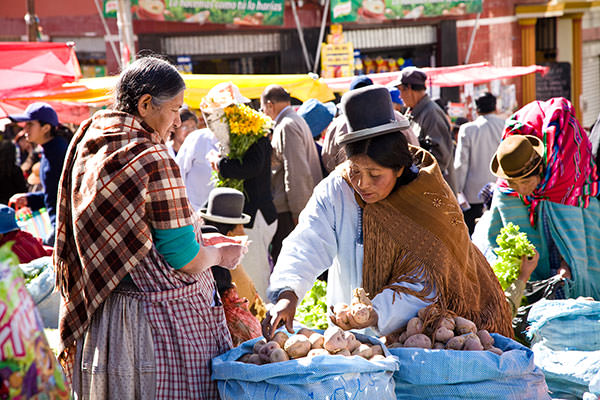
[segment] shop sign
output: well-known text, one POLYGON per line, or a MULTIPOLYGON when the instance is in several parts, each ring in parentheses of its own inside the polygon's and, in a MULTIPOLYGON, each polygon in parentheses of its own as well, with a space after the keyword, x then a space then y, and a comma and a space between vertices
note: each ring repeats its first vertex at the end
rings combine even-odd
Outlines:
POLYGON ((388 20, 411 19, 416 19, 426 17, 451 16, 459 16, 467 14, 482 12, 482 0, 461 0, 457 1, 453 0, 331 0, 331 21, 335 23, 348 22, 365 22, 370 23, 388 20))
MULTIPOLYGON (((284 0, 131 0, 131 10, 133 19, 161 21, 176 21, 202 24, 206 23, 223 24, 232 24, 242 26, 258 26, 283 25, 284 19, 284 0)), ((116 18, 118 4, 118 0, 104 0, 104 17, 109 18, 116 18)))
POLYGON ((352 43, 341 43, 337 44, 325 44, 322 46, 321 57, 322 62, 321 69, 321 76, 324 78, 346 77, 354 75, 354 52, 352 43))

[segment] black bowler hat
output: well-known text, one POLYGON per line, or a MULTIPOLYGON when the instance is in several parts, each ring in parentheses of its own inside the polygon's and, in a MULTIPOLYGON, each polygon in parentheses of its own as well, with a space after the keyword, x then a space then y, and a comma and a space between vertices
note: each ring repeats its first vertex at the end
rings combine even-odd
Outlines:
POLYGON ((219 223, 230 224, 246 224, 252 219, 249 215, 242 213, 244 205, 244 194, 234 188, 222 188, 216 188, 211 191, 209 195, 208 204, 207 208, 202 208, 199 212, 202 217, 207 220, 219 223))
POLYGON ((341 106, 347 121, 348 133, 337 136, 336 139, 338 144, 344 144, 366 139, 410 127, 408 120, 396 121, 390 94, 386 87, 379 85, 372 85, 366 87, 347 92, 341 99, 341 106))

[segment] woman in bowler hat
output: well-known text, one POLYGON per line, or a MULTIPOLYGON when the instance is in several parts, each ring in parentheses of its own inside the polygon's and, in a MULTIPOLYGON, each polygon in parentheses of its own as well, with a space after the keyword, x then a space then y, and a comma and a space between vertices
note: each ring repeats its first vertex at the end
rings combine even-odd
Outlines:
POLYGON ((532 280, 541 280, 559 274, 566 279, 568 289, 557 294, 570 297, 585 296, 600 299, 600 272, 596 268, 600 263, 600 206, 597 199, 599 182, 596 166, 587 134, 575 117, 572 104, 564 98, 554 98, 544 102, 535 101, 526 105, 510 117, 506 122, 502 141, 492 159, 490 167, 491 171, 498 179, 491 206, 491 220, 489 228, 485 229, 489 246, 495 247, 495 240, 501 228, 510 222, 520 227, 520 231, 527 233, 528 238, 535 246, 540 255, 538 265, 531 276, 532 280))
POLYGON ((470 240, 461 210, 434 157, 428 151, 408 145, 404 132, 409 126, 408 121, 397 121, 394 116, 391 98, 387 88, 374 85, 345 93, 341 102, 349 131, 336 139, 345 149, 348 159, 318 185, 300 216, 298 225, 285 241, 270 281, 269 298, 274 304, 263 321, 263 334, 269 339, 277 327, 284 324, 290 332, 298 300, 311 288, 317 276, 328 269, 327 303, 331 306, 340 303, 350 304, 354 288, 364 288, 373 304, 367 323, 360 323, 353 319, 343 320, 334 311, 330 320, 343 329, 370 328, 385 336, 401 328, 423 308, 433 304, 426 312, 453 312, 474 321, 479 328, 512 337, 510 311, 499 283, 487 261, 470 240))

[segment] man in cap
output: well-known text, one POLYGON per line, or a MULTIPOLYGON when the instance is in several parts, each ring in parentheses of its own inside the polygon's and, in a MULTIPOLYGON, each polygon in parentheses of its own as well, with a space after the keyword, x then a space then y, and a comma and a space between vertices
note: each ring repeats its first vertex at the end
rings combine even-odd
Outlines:
POLYGON ((432 153, 437 161, 444 177, 451 187, 454 188, 452 163, 454 151, 451 133, 451 127, 442 109, 432 101, 426 91, 426 83, 427 77, 425 73, 416 67, 408 67, 402 70, 400 78, 390 84, 400 89, 402 99, 407 107, 407 116, 412 120, 411 126, 412 130, 418 138, 421 146, 432 153))
POLYGON ((488 91, 477 97, 475 101, 479 116, 473 121, 460 125, 454 161, 456 188, 458 194, 462 193, 470 208, 462 206, 465 220, 471 235, 474 230, 475 220, 483 214, 483 200, 479 198, 478 194, 487 183, 496 181, 488 167, 493 156, 501 141, 504 124, 504 120, 496 116, 496 97, 488 91))
POLYGON ((312 194, 313 189, 322 178, 320 162, 310 129, 305 120, 296 113, 291 107, 290 95, 284 88, 278 85, 268 85, 261 95, 261 110, 275 122, 271 143, 273 150, 271 161, 271 189, 275 206, 278 216, 277 229, 273 238, 271 252, 274 262, 278 257, 283 239, 289 235, 298 222, 298 217, 312 194))

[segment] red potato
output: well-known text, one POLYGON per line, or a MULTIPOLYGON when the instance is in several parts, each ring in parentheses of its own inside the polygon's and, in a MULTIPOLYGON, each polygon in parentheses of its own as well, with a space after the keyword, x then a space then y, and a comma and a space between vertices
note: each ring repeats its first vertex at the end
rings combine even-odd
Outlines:
POLYGON ((358 288, 353 290, 353 299, 352 304, 360 303, 368 306, 372 306, 372 303, 367 294, 363 288, 358 288))
POLYGON ((348 357, 352 355, 351 354, 347 349, 344 349, 336 353, 329 353, 332 355, 340 356, 344 356, 348 357))
POLYGON ((278 348, 280 348, 279 344, 276 342, 270 341, 263 345, 259 350, 258 354, 263 362, 269 362, 270 360, 270 355, 272 351, 278 348))
POLYGON ((309 337, 309 341, 311 342, 311 349, 322 349, 323 347, 324 341, 324 337, 323 335, 316 332, 309 337))
POLYGON ((436 331, 434 335, 434 339, 435 341, 445 343, 453 337, 454 337, 454 332, 443 326, 440 326, 436 331))
POLYGON ((487 330, 478 330, 477 334, 484 349, 488 349, 494 346, 494 340, 491 336, 487 330))
POLYGON ((404 343, 404 347, 415 347, 429 349, 433 346, 432 345, 430 338, 425 335, 421 333, 418 333, 407 338, 405 342, 404 343))
POLYGON ((246 353, 242 355, 237 361, 247 363, 249 362, 249 358, 254 354, 252 353, 246 353))
POLYGON ((279 331, 275 333, 275 334, 271 339, 271 341, 277 342, 282 349, 285 343, 288 339, 289 338, 287 334, 286 333, 282 331, 279 331))
POLYGON ((423 323, 420 318, 416 317, 415 317, 411 319, 410 319, 407 325, 406 332, 408 337, 414 336, 414 335, 423 333, 423 323))
POLYGON ((446 349, 455 350, 461 350, 463 349, 466 338, 463 336, 456 336, 452 338, 446 343, 446 349))
POLYGON ((383 348, 379 345, 372 345, 371 348, 372 352, 372 356, 377 355, 384 355, 383 348))
POLYGON ((358 303, 352 305, 350 309, 351 309, 350 314, 352 318, 357 324, 362 325, 368 322, 370 318, 370 311, 369 306, 364 304, 358 303))
POLYGON ((489 348, 486 350, 494 353, 498 355, 502 355, 503 353, 504 352, 500 349, 496 347, 493 346, 489 348))
POLYGON ((365 344, 361 344, 360 346, 351 353, 351 355, 356 356, 360 356, 364 358, 369 359, 373 354, 370 346, 365 344))
POLYGON ((349 318, 350 314, 350 307, 348 304, 344 303, 339 303, 334 306, 334 313, 336 317, 340 322, 340 323, 348 325, 350 322, 349 318))
POLYGON ((291 336, 284 344, 284 349, 289 356, 293 359, 300 358, 306 356, 311 349, 311 343, 308 338, 304 335, 300 334, 296 334, 291 336))
POLYGON ((477 335, 473 334, 469 335, 465 341, 464 345, 463 350, 478 351, 483 351, 484 349, 477 335))
POLYGON ((444 317, 440 322, 440 327, 444 327, 452 331, 454 331, 455 327, 455 321, 453 318, 449 317, 444 317))
POLYGON ((285 350, 281 348, 278 348, 273 350, 270 354, 269 358, 271 363, 287 361, 290 359, 288 355, 285 350))
POLYGON ((253 347, 253 352, 258 354, 260 350, 260 348, 266 344, 267 343, 265 339, 262 339, 256 342, 255 343, 253 347))
POLYGON ((258 354, 251 354, 247 362, 251 364, 254 364, 259 365, 263 364, 262 360, 258 354))
POLYGON ((455 325, 456 323, 455 329, 457 333, 461 335, 471 333, 475 334, 477 332, 477 328, 475 324, 471 321, 467 319, 460 317, 455 317, 455 325))
POLYGON ((345 338, 344 331, 340 328, 336 326, 330 326, 324 333, 324 348, 331 353, 336 353, 347 348, 347 341, 345 338))
POLYGON ((305 336, 308 338, 310 338, 311 335, 315 333, 315 332, 307 328, 301 328, 296 334, 300 335, 304 335, 305 336))
POLYGON ((406 340, 408 337, 408 335, 406 331, 405 331, 399 336, 398 341, 398 343, 403 344, 406 340))
POLYGON ((435 342, 433 346, 433 349, 445 349, 445 344, 440 342, 435 342))
POLYGON ((360 346, 361 342, 356 339, 353 333, 349 331, 345 331, 344 334, 347 343, 346 348, 351 352, 352 352, 357 348, 360 346))
POLYGON ((319 349, 312 349, 308 352, 307 357, 311 358, 316 356, 319 355, 330 355, 330 353, 326 350, 321 348, 319 349))

